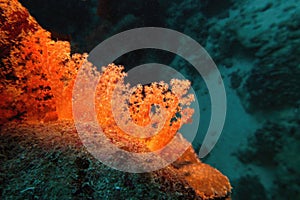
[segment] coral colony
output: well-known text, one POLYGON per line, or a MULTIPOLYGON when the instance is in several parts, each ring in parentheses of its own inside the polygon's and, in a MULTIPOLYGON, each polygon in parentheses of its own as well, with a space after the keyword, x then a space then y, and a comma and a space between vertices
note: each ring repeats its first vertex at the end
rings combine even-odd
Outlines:
MULTIPOLYGON (((59 198, 109 198, 100 195, 110 195, 109 189, 104 189, 114 186, 109 184, 101 189, 97 181, 104 179, 100 176, 102 163, 98 163, 93 175, 90 166, 95 166, 97 162, 86 152, 79 139, 72 121, 72 91, 77 73, 87 56, 86 54, 71 54, 69 42, 51 39, 51 33, 43 29, 20 3, 16 0, 0 0, 0 50, 1 65, 0 78, 0 113, 1 135, 2 141, 7 141, 9 137, 20 138, 30 143, 22 143, 20 151, 16 146, 11 147, 11 151, 23 152, 27 148, 40 148, 42 152, 46 151, 43 157, 53 163, 53 169, 58 166, 65 166, 64 170, 68 171, 60 155, 65 154, 68 159, 73 160, 75 164, 68 166, 72 172, 62 179, 67 186, 62 190, 58 191, 59 186, 51 185, 50 179, 39 184, 31 182, 26 185, 27 181, 15 183, 15 188, 1 188, 1 194, 22 198, 51 198, 51 194, 59 198), (40 184, 44 186, 47 194, 40 193, 40 184), (88 178, 98 175, 98 180, 92 181, 88 178), (75 176, 74 180, 69 180, 69 176, 75 176), (48 151, 51 156, 46 155, 48 151)), ((110 64, 99 72, 94 68, 90 68, 89 74, 101 75, 95 95, 95 103, 98 122, 109 139, 120 148, 135 152, 146 152, 159 150, 171 140, 183 124, 189 122, 194 110, 188 107, 194 99, 193 95, 187 95, 190 81, 172 80, 170 84, 162 82, 130 87, 121 82, 125 75, 123 67, 110 64), (111 103, 116 87, 121 87, 129 97, 129 102, 125 105, 122 98, 116 100, 119 108, 115 117, 119 120, 126 122, 122 115, 123 109, 129 109, 131 121, 140 126, 145 126, 151 121, 149 114, 154 103, 160 105, 157 111, 163 113, 157 117, 153 117, 152 122, 160 126, 160 132, 149 138, 140 138, 129 135, 119 128, 112 113, 111 103), (158 123, 163 120, 167 121, 162 126, 158 123)), ((148 188, 158 187, 166 191, 160 195, 175 199, 230 199, 231 187, 228 179, 217 170, 199 161, 191 145, 183 155, 170 165, 161 169, 142 176, 150 177, 145 183, 134 184, 136 175, 123 174, 106 168, 105 170, 118 175, 120 180, 124 180, 124 185, 137 193, 139 187, 149 184, 148 188)), ((46 171, 48 165, 39 163, 40 168, 35 170, 41 170, 40 177, 50 175, 55 176, 54 171, 46 171)), ((115 186, 114 190, 120 194, 121 186, 115 186)), ((31 176, 34 172, 27 172, 28 179, 37 177, 31 176)), ((37 151, 31 150, 32 155, 38 155, 37 151)), ((20 177, 25 176, 20 168, 20 177)), ((85 107, 78 111, 84 113, 85 107)), ((128 126, 129 131, 135 128, 128 126)), ((114 175, 106 178, 113 179, 114 175)), ((2 181, 9 185, 4 178, 2 181)), ((3 159, 8 162, 9 157, 3 159)), ((32 163, 36 162, 33 157, 32 163)))

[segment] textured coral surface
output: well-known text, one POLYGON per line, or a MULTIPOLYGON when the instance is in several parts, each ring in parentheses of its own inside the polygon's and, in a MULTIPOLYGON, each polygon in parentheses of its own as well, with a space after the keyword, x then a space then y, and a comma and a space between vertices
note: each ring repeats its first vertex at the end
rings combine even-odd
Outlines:
POLYGON ((0 29, 1 39, 0 43, 1 49, 1 62, 0 83, 1 99, 3 99, 0 104, 0 123, 17 118, 25 118, 31 121, 45 121, 55 119, 71 118, 72 114, 71 104, 72 90, 74 79, 81 61, 84 59, 84 55, 76 54, 70 55, 70 44, 67 42, 51 40, 51 34, 40 27, 34 19, 29 14, 27 10, 16 1, 1 1, 1 20, 3 25, 0 29))

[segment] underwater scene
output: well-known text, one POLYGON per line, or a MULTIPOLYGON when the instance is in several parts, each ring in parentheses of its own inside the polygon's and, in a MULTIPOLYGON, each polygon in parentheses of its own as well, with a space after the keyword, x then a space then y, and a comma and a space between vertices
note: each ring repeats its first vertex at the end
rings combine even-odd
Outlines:
POLYGON ((95 0, 0 0, 0 199, 14 199, 139 200, 230 200, 300 200, 300 2, 296 0, 95 0))

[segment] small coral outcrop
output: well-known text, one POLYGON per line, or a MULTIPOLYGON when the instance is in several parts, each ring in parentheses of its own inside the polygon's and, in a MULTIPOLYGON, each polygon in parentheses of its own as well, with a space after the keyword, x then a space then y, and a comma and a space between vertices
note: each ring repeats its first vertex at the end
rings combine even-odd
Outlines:
POLYGON ((167 190, 173 190, 180 193, 190 193, 190 198, 193 199, 205 200, 216 199, 222 199, 227 200, 231 199, 230 196, 231 186, 229 182, 228 178, 223 175, 216 169, 206 164, 201 162, 198 158, 192 147, 190 147, 177 161, 173 163, 169 166, 163 169, 157 171, 153 173, 154 180, 164 184, 162 187, 167 190))

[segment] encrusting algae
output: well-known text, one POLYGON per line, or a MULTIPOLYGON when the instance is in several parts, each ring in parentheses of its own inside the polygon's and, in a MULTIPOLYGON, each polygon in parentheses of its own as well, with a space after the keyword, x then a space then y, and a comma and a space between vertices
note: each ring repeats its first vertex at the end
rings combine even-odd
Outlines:
MULTIPOLYGON (((70 43, 65 41, 55 41, 51 39, 51 33, 43 29, 20 3, 16 0, 0 0, 0 49, 1 68, 0 75, 0 125, 8 124, 12 121, 42 123, 54 121, 58 122, 62 120, 73 120, 72 111, 72 92, 79 69, 87 58, 87 54, 71 54, 70 43)), ((189 122, 194 110, 188 107, 194 99, 193 95, 186 94, 190 86, 190 81, 172 80, 170 85, 162 82, 136 86, 132 88, 124 84, 123 79, 125 75, 123 67, 110 64, 100 73, 95 69, 91 69, 93 76, 101 75, 95 94, 95 108, 98 122, 106 135, 114 144, 121 148, 134 152, 156 151, 168 144, 183 124, 189 122), (151 127, 141 135, 131 136, 118 126, 117 121, 121 121, 128 131, 137 132, 133 124, 143 127, 151 127), (114 90, 122 89, 124 95, 117 99, 114 98, 114 90), (159 115, 151 115, 151 108, 157 104, 156 111, 159 115), (124 118, 122 112, 127 109, 131 119, 124 118), (160 131, 153 136, 148 137, 158 126, 160 131), (112 99, 119 107, 112 108, 112 99), (125 104, 127 96, 129 100, 125 104)), ((163 189, 180 192, 191 191, 191 199, 230 199, 231 187, 228 178, 215 169, 201 162, 190 145, 186 152, 175 162, 165 168, 151 173, 153 180, 161 184, 163 189)), ((80 111, 84 115, 85 110, 83 106, 80 111)), ((69 126, 75 126, 71 122, 69 126)))

